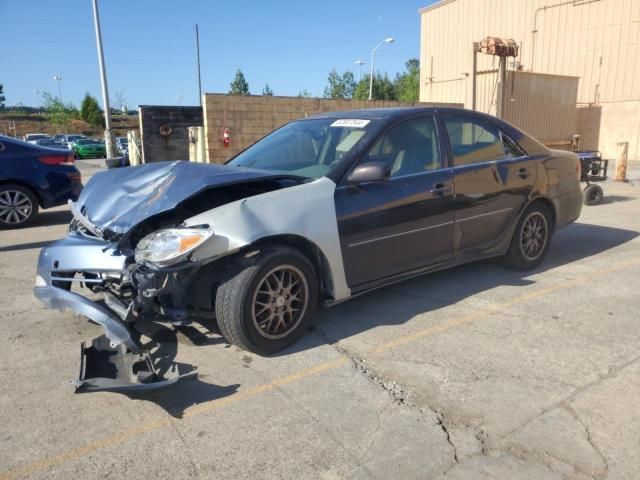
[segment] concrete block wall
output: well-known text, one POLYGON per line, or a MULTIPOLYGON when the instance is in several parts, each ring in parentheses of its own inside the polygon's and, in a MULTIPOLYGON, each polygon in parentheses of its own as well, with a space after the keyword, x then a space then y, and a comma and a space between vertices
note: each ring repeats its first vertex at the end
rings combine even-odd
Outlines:
POLYGON ((458 104, 449 103, 429 104, 416 102, 408 103, 389 101, 375 101, 343 100, 269 96, 234 96, 222 94, 205 94, 203 103, 204 107, 204 122, 207 147, 207 161, 211 163, 223 163, 271 131, 292 120, 324 112, 371 108, 427 105, 452 106, 462 106, 458 104), (231 129, 231 140, 229 148, 223 145, 223 133, 225 128, 231 129))
POLYGON ((139 106, 140 128, 143 162, 147 163, 174 160, 189 160, 189 149, 188 126, 203 126, 203 109, 198 106, 139 106), (164 125, 168 125, 171 129, 171 134, 166 136, 160 135, 160 128, 164 125))

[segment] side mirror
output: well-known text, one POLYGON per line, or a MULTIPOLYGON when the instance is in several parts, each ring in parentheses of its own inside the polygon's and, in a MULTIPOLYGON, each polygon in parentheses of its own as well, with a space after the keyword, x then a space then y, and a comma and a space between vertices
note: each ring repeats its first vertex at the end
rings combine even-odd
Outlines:
POLYGON ((389 179, 390 175, 390 169, 388 165, 378 162, 371 162, 358 165, 347 178, 348 182, 355 185, 365 183, 385 181, 389 179))

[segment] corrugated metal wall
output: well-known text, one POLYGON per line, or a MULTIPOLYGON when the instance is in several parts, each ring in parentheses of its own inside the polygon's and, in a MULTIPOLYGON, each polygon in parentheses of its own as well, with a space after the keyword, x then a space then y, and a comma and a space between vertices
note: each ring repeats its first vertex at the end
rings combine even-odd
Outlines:
MULTIPOLYGON (((470 103, 471 80, 459 80, 472 70, 472 43, 488 36, 510 37, 521 45, 519 60, 525 69, 537 72, 581 77, 577 100, 582 103, 590 103, 596 100, 600 103, 640 100, 640 0, 555 0, 447 0, 423 10, 421 16, 421 101, 449 101, 470 103), (432 82, 439 82, 433 86, 428 85, 432 82)), ((491 56, 479 55, 478 70, 487 70, 498 65, 491 56)))
POLYGON ((572 136, 575 132, 576 102, 579 78, 566 76, 546 75, 523 72, 508 72, 505 96, 505 110, 504 119, 547 144, 570 144, 572 136))

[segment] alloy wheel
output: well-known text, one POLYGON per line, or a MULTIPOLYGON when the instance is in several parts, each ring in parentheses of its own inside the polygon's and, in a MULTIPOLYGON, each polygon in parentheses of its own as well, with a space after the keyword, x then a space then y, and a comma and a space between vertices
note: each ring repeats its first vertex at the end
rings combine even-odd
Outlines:
POLYGON ((523 223, 520 235, 520 245, 522 254, 527 260, 532 261, 536 259, 541 255, 545 248, 548 236, 548 229, 547 220, 544 214, 538 211, 535 211, 530 213, 523 223))
POLYGON ((26 222, 29 218, 33 210, 33 205, 31 199, 21 191, 13 190, 5 190, 0 193, 0 221, 6 224, 17 225, 26 222))
POLYGON ((274 340, 285 337, 296 328, 304 316, 308 307, 309 299, 309 291, 306 277, 299 269, 291 265, 281 265, 266 273, 258 283, 254 295, 252 305, 252 319, 259 333, 266 338, 274 340))

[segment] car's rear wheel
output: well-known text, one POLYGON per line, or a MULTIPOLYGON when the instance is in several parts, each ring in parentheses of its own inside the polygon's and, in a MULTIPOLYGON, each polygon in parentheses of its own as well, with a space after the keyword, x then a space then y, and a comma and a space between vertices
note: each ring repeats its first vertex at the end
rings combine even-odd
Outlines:
POLYGON ((20 185, 12 184, 0 185, 0 228, 15 228, 28 225, 38 213, 38 204, 37 199, 33 192, 27 188, 20 185))
POLYGON ((517 270, 527 270, 532 269, 539 265, 544 259, 549 248, 552 232, 551 216, 548 208, 543 203, 533 203, 524 213, 521 217, 515 229, 509 249, 504 258, 506 265, 517 270))
POLYGON ((242 266, 219 285, 216 293, 215 306, 218 325, 224 337, 231 343, 243 349, 263 355, 268 355, 283 349, 297 340, 305 331, 318 303, 318 281, 314 268, 306 257, 296 250, 285 247, 271 247, 261 251, 256 258, 240 260, 248 263, 242 266))

